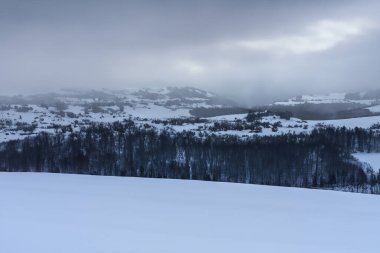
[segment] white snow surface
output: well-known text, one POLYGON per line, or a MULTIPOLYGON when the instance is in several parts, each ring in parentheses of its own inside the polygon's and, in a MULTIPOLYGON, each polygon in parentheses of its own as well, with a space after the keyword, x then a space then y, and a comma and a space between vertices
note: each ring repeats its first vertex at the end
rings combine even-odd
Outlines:
POLYGON ((110 252, 114 253, 145 252, 185 253, 190 252, 230 252, 301 253, 326 252, 336 253, 379 252, 378 240, 380 200, 380 196, 329 191, 236 184, 173 180, 126 178, 74 175, 26 173, 0 173, 0 238, 1 252, 12 253, 49 253, 78 252, 85 253, 110 252))
POLYGON ((372 167, 373 170, 378 171, 380 170, 380 153, 353 153, 352 155, 360 161, 368 164, 372 167))
POLYGON ((377 106, 372 106, 367 108, 368 110, 374 113, 379 113, 380 111, 380 105, 375 105, 377 106))
MULTIPOLYGON (((310 133, 313 129, 325 125, 352 128, 357 127, 368 128, 375 124, 380 123, 380 116, 333 120, 306 121, 295 118, 286 120, 276 116, 268 116, 261 119, 262 131, 245 129, 240 131, 235 128, 211 130, 215 123, 233 123, 245 122, 246 114, 236 114, 205 118, 205 122, 185 122, 181 124, 170 124, 162 121, 174 118, 191 118, 190 110, 197 108, 221 108, 229 105, 215 104, 217 96, 204 91, 189 87, 179 88, 171 88, 159 89, 130 89, 118 91, 105 90, 93 91, 67 90, 51 94, 42 94, 42 100, 33 100, 33 96, 21 96, 26 104, 19 102, 10 105, 4 104, 0 105, 0 143, 12 140, 23 139, 29 136, 34 136, 42 132, 53 133, 66 131, 65 133, 76 132, 94 122, 101 123, 110 123, 132 119, 139 128, 149 126, 159 130, 167 130, 175 132, 192 131, 199 137, 209 134, 214 134, 219 136, 234 135, 243 138, 254 136, 268 136, 272 135, 310 133), (68 107, 60 107, 52 102, 44 103, 40 102, 51 97, 62 102, 68 107), (60 129, 56 126, 66 126, 65 130, 60 129), (278 126, 273 128, 274 124, 278 126)), ((290 104, 301 103, 354 102, 345 98, 345 93, 334 93, 326 96, 308 95, 296 97, 289 100, 290 104)), ((374 105, 367 108, 374 112, 380 110, 379 106, 374 105)))
POLYGON ((330 93, 332 94, 324 95, 304 95, 295 97, 288 99, 288 101, 280 102, 276 102, 273 104, 280 105, 293 105, 305 103, 312 103, 316 104, 325 103, 341 103, 345 101, 345 93, 330 93))
POLYGON ((291 98, 286 101, 279 101, 274 103, 274 105, 294 106, 295 105, 308 103, 315 104, 319 104, 340 103, 354 103, 366 105, 370 105, 376 102, 379 102, 375 99, 347 99, 346 97, 346 93, 329 93, 331 94, 323 95, 302 95, 291 98))
POLYGON ((346 119, 328 120, 311 121, 313 120, 311 120, 307 122, 311 124, 310 125, 322 124, 327 125, 338 127, 342 127, 344 126, 348 128, 353 128, 357 127, 364 128, 368 128, 372 126, 374 124, 380 123, 380 116, 372 116, 368 117, 350 118, 346 119))
POLYGON ((238 114, 224 115, 212 117, 208 117, 208 119, 213 120, 218 120, 218 121, 222 120, 231 121, 236 120, 240 120, 245 119, 245 118, 247 115, 247 113, 242 113, 244 114, 238 114))

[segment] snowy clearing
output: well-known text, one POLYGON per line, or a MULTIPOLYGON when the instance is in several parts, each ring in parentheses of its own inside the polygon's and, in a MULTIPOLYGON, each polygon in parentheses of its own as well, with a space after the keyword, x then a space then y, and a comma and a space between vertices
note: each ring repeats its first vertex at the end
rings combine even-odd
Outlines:
POLYGON ((352 155, 360 161, 368 164, 376 171, 380 170, 380 153, 355 153, 352 155))
POLYGON ((346 119, 328 120, 319 121, 317 120, 313 121, 313 120, 308 121, 309 125, 316 126, 314 125, 319 124, 330 125, 336 127, 342 127, 344 126, 348 128, 353 128, 357 127, 364 128, 368 128, 372 126, 374 124, 380 123, 380 116, 372 116, 368 117, 350 118, 346 119))
POLYGON ((354 103, 366 105, 370 105, 374 103, 378 102, 378 100, 374 98, 370 99, 366 99, 365 96, 365 92, 357 96, 356 98, 347 98, 346 96, 350 94, 344 93, 332 93, 325 95, 302 95, 291 98, 286 101, 279 101, 274 103, 274 105, 278 105, 291 106, 308 103, 311 104, 325 104, 348 103, 354 103))
POLYGON ((376 113, 380 112, 380 105, 375 105, 377 106, 368 107, 367 109, 372 112, 375 113, 376 113))
POLYGON ((22 173, 0 173, 0 231, 1 251, 11 253, 92 252, 166 252, 279 252, 284 253, 309 252, 367 252, 378 252, 378 237, 380 201, 379 196, 328 191, 234 184, 189 181, 106 177, 71 175, 22 173))

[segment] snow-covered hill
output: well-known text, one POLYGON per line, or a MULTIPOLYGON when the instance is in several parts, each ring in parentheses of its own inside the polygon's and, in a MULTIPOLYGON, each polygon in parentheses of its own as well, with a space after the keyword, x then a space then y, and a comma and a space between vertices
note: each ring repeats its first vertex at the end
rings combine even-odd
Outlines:
POLYGON ((378 229, 380 225, 378 214, 380 207, 379 196, 328 191, 221 183, 188 181, 105 177, 52 174, 14 173, 0 173, 0 198, 2 205, 0 211, 0 230, 1 252, 13 253, 26 252, 32 253, 71 252, 91 253, 102 252, 122 253, 129 252, 219 252, 258 252, 275 253, 298 252, 355 253, 359 252, 374 253, 378 251, 378 229))
POLYGON ((353 156, 357 159, 364 164, 364 167, 368 166, 374 170, 375 171, 380 171, 380 153, 366 153, 363 152, 359 153, 354 153, 353 156))
POLYGON ((4 97, 0 97, 0 104, 5 105, 13 104, 26 105, 30 104, 45 107, 54 107, 58 110, 66 109, 67 106, 75 107, 75 113, 85 113, 85 110, 90 111, 94 110, 103 112, 125 110, 126 115, 145 117, 148 110, 156 112, 156 114, 151 113, 146 117, 159 117, 159 118, 171 116, 189 116, 189 109, 201 107, 207 108, 216 107, 231 106, 233 102, 206 91, 190 87, 168 87, 166 88, 151 88, 139 89, 109 90, 105 89, 99 90, 71 90, 67 89, 52 93, 24 96, 4 97))
MULTIPOLYGON (((193 109, 217 109, 222 111, 233 108, 233 103, 211 93, 190 87, 182 88, 175 88, 112 91, 108 90, 95 91, 65 90, 58 93, 10 97, 0 97, 0 142, 32 136, 42 132, 54 133, 63 131, 68 133, 74 132, 95 122, 109 123, 132 119, 138 126, 155 128, 159 131, 164 130, 177 132, 190 131, 201 137, 207 134, 226 135, 236 135, 242 137, 256 136, 279 135, 289 133, 308 133, 315 128, 330 125, 340 127, 345 126, 349 128, 359 127, 367 128, 380 123, 380 116, 353 118, 333 120, 303 120, 293 117, 281 117, 273 113, 264 113, 252 122, 246 119, 248 113, 226 115, 199 119, 193 117, 191 113, 193 109)), ((320 102, 344 100, 343 94, 318 97, 320 102)), ((317 101, 317 97, 305 97, 305 101, 317 101)), ((378 110, 378 106, 374 106, 370 108, 375 114, 378 110)))
POLYGON ((142 122, 147 123, 154 119, 183 118, 192 117, 191 110, 197 108, 229 108, 233 106, 233 102, 206 91, 189 87, 180 88, 170 87, 161 89, 148 89, 134 90, 134 89, 115 91, 111 90, 90 91, 82 90, 64 90, 54 93, 24 96, 0 97, 0 142, 20 138, 42 132, 55 133, 59 126, 69 126, 70 130, 74 130, 87 125, 93 122, 109 122, 122 121, 127 119, 131 119, 142 122))
POLYGON ((380 106, 380 90, 376 91, 351 93, 333 93, 326 95, 302 95, 291 98, 285 101, 278 101, 267 106, 267 108, 276 111, 287 111, 292 112, 295 117, 311 120, 321 120, 344 119, 361 117, 376 116, 380 115, 379 104, 380 106))
POLYGON ((374 105, 380 104, 380 94, 379 90, 374 92, 369 92, 347 93, 332 93, 325 95, 301 95, 291 98, 286 101, 279 101, 274 103, 274 105, 278 105, 291 106, 308 103, 311 104, 325 104, 346 103, 350 103, 362 105, 374 105))

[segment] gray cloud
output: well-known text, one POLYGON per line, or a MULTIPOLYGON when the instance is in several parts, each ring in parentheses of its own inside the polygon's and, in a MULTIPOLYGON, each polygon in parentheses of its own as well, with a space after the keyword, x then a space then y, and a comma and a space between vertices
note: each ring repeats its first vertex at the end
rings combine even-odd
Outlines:
POLYGON ((271 53, 278 53, 283 54, 287 53, 300 54, 318 52, 328 50, 348 40, 352 37, 364 34, 373 26, 370 21, 363 19, 358 19, 354 20, 345 21, 335 20, 321 20, 307 28, 308 32, 306 34, 296 35, 290 35, 277 38, 268 39, 239 41, 225 46, 229 48, 239 47, 259 51, 267 51, 271 53))
POLYGON ((343 91, 377 88, 380 74, 377 69, 380 36, 377 16, 380 6, 376 1, 299 1, 295 0, 279 1, 87 1, 42 1, 0 0, 0 93, 25 92, 51 90, 63 87, 100 88, 111 88, 163 86, 195 86, 233 97, 247 104, 261 103, 301 93, 343 91))

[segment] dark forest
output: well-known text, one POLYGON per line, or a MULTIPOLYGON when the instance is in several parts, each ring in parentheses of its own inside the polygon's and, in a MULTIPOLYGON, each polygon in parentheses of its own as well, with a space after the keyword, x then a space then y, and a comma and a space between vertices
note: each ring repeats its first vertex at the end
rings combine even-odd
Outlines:
POLYGON ((353 129, 328 127, 316 129, 309 134, 289 134, 277 136, 242 138, 234 136, 218 136, 211 134, 206 135, 201 138, 192 132, 175 133, 148 128, 138 127, 131 121, 108 124, 93 124, 75 133, 41 134, 21 140, 10 141, 0 145, 0 171, 68 173, 98 175, 202 180, 298 187, 330 189, 380 194, 380 174, 355 160, 351 154, 355 152, 380 152, 380 136, 375 131, 358 128, 353 129))

